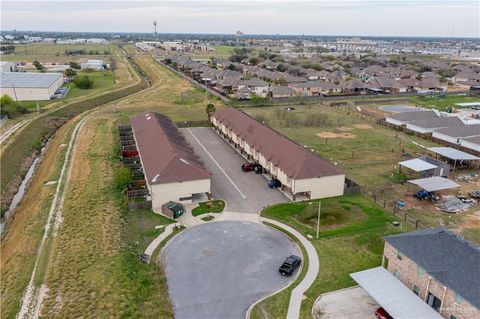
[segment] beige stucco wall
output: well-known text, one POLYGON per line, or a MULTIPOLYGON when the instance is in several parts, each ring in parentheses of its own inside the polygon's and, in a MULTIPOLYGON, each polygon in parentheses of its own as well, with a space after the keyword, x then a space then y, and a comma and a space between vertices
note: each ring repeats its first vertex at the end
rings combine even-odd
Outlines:
POLYGON ((161 213, 161 206, 169 201, 174 201, 182 203, 187 203, 190 201, 180 201, 179 199, 183 197, 188 197, 193 194, 204 193, 210 192, 211 183, 210 179, 204 179, 198 180, 181 182, 161 184, 157 184, 149 185, 150 190, 152 198, 152 208, 156 213, 161 213))
POLYGON ((455 292, 432 277, 425 271, 419 273, 417 264, 406 256, 402 255, 401 261, 397 256, 398 250, 389 244, 385 242, 384 253, 384 259, 388 257, 388 265, 387 270, 393 274, 397 270, 400 274, 398 279, 404 283, 412 292, 415 285, 419 287, 419 296, 424 302, 426 299, 429 291, 431 293, 441 300, 443 299, 440 314, 445 318, 450 319, 452 315, 459 319, 463 319, 480 318, 480 311, 472 306, 468 301, 464 300, 458 305, 455 304, 455 292))
POLYGON ((307 192, 311 192, 311 199, 314 199, 330 197, 339 196, 343 195, 345 179, 345 175, 344 174, 340 175, 328 176, 318 178, 300 179, 294 181, 294 186, 293 193, 307 192))

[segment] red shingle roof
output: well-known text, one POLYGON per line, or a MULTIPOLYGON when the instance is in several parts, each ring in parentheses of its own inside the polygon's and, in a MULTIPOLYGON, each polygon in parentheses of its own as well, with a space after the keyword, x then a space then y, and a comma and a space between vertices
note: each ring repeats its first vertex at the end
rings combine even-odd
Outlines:
POLYGON ((163 115, 153 112, 145 112, 131 118, 132 127, 138 149, 146 178, 148 184, 160 184, 205 179, 211 178, 211 175, 206 169, 201 161, 170 119, 163 115))
POLYGON ((262 124, 240 110, 233 108, 227 108, 216 112, 213 117, 224 125, 260 153, 268 160, 283 171, 289 177, 295 179, 304 179, 345 174, 343 170, 318 156, 272 129, 262 124))

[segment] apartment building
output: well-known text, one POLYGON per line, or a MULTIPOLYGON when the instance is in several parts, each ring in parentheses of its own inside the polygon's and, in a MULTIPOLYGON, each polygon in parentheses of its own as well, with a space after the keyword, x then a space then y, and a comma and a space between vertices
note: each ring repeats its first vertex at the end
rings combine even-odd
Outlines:
POLYGON ((414 293, 443 317, 449 319, 467 319, 480 318, 480 249, 473 244, 461 238, 444 228, 436 228, 385 237, 385 243, 383 259, 383 266, 414 293))

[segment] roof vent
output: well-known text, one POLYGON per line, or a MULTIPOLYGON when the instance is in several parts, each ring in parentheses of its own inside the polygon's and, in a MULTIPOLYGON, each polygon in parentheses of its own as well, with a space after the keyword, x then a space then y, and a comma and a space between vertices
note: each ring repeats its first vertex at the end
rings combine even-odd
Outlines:
POLYGON ((150 120, 151 119, 150 115, 148 118, 147 116, 147 120, 150 120))
POLYGON ((153 183, 157 182, 158 178, 159 178, 159 174, 155 175, 155 177, 150 181, 153 183))

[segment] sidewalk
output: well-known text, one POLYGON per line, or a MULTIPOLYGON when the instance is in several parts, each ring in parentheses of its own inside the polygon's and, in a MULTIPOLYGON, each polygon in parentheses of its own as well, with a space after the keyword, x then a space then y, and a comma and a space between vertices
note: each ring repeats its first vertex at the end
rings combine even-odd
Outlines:
POLYGON ((300 233, 291 227, 280 222, 268 218, 260 217, 260 222, 268 222, 281 228, 290 233, 299 240, 304 247, 308 256, 309 263, 307 273, 303 279, 293 290, 290 298, 287 316, 288 319, 294 319, 299 318, 301 305, 304 293, 313 283, 317 276, 319 269, 319 258, 316 250, 309 240, 300 233))
POLYGON ((146 249, 144 253, 149 256, 149 261, 150 263, 150 258, 156 249, 160 244, 166 238, 173 233, 173 230, 176 225, 178 225, 178 223, 173 223, 167 225, 162 233, 153 240, 146 249))

